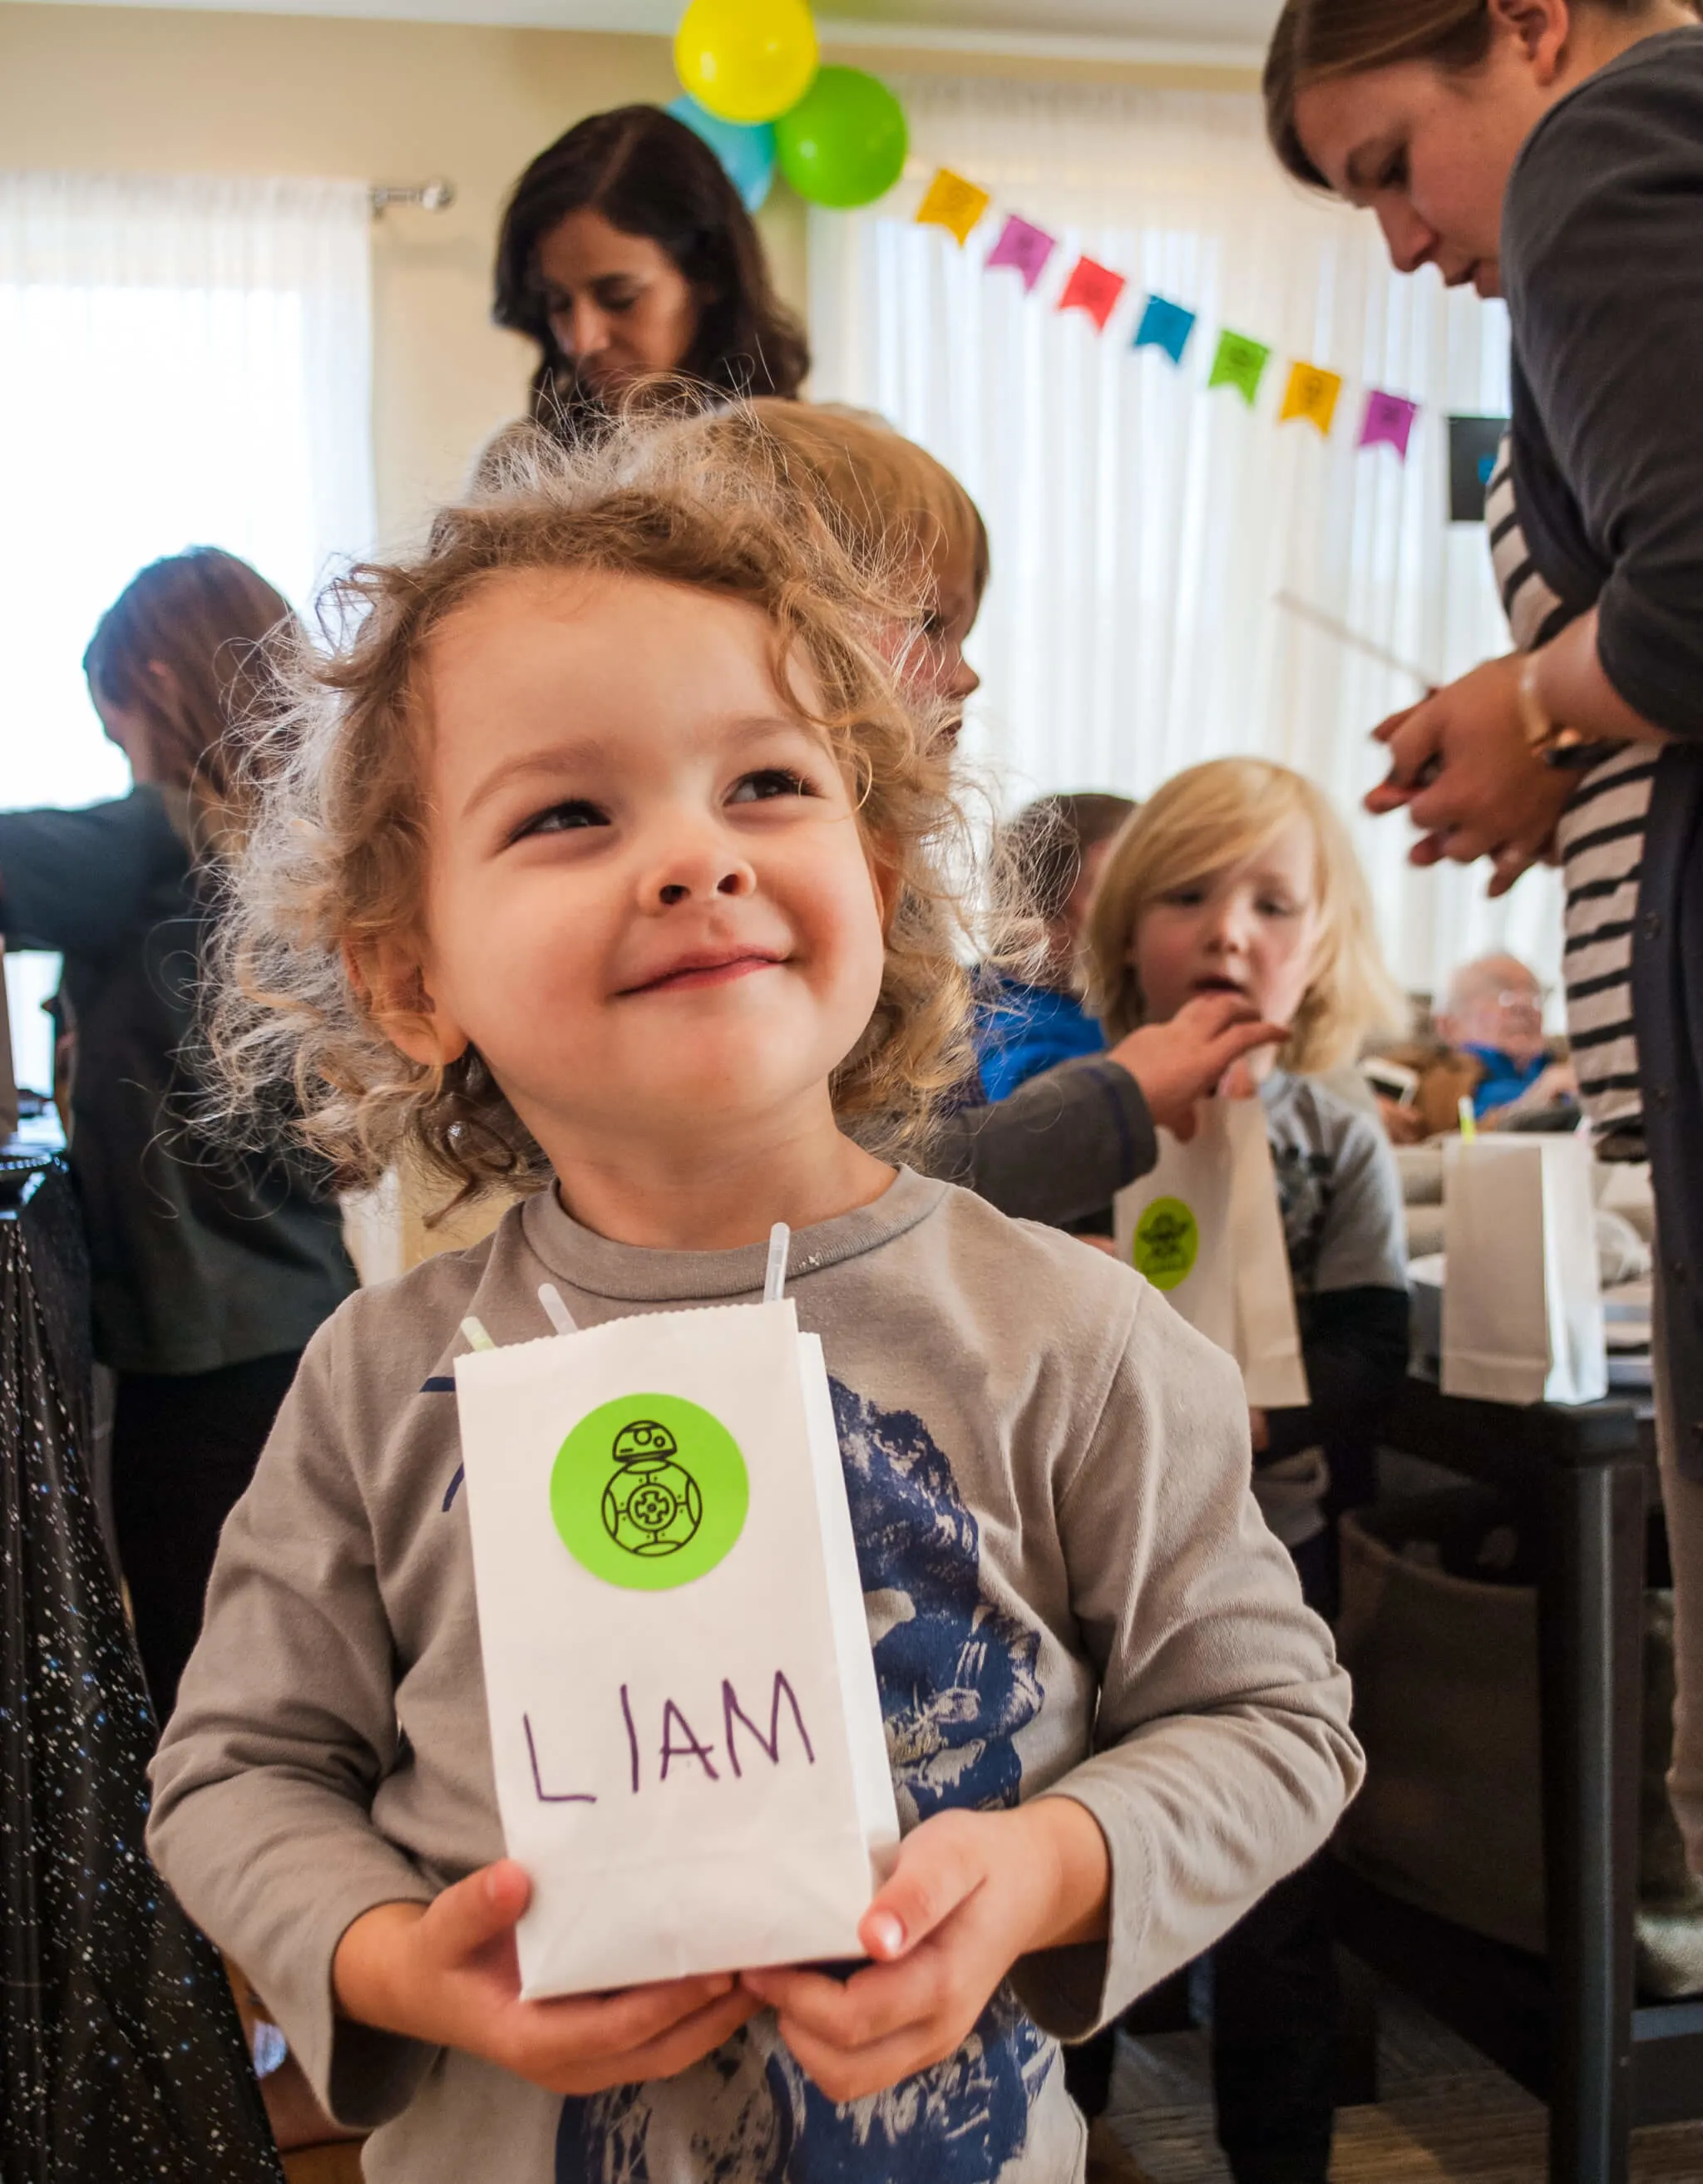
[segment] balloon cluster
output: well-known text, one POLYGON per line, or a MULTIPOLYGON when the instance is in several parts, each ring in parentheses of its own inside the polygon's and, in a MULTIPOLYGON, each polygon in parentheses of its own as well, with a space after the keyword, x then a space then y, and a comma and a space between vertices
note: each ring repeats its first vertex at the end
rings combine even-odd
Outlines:
POLYGON ((667 109, 712 145, 751 211, 766 198, 778 164, 796 192, 814 203, 838 209, 857 208, 882 195, 900 178, 907 150, 907 121, 898 101, 886 86, 863 70, 819 64, 815 28, 807 0, 690 0, 674 38, 675 67, 687 93, 667 109))

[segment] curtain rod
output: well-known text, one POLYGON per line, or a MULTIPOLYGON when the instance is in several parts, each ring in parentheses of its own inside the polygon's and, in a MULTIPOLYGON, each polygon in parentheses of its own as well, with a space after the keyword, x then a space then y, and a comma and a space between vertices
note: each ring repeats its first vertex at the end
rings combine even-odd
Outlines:
POLYGON ((369 189, 369 200, 374 218, 381 216, 388 207, 397 206, 416 207, 428 212, 443 211, 455 203, 455 186, 446 178, 437 177, 418 184, 375 184, 369 189))

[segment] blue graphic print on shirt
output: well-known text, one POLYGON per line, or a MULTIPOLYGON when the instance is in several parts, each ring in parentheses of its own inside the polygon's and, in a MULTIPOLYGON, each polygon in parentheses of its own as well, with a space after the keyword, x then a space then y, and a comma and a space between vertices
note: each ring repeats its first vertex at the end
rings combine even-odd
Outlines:
MULTIPOLYGON (((687 2176, 712 2184, 986 2184, 1023 2150, 1030 2106, 1057 2054, 1008 1989, 1000 1990, 956 2055, 878 2096, 837 2107, 807 2079, 765 2018, 744 2029, 712 2059, 681 2077, 565 2101, 556 2145, 556 2184, 674 2184, 687 2176)), ((835 1381, 830 1384, 897 1799, 906 1826, 949 1807, 1002 1808, 1018 1802, 1021 1766, 1012 1739, 1037 1713, 1043 1696, 1036 1670, 1039 1635, 983 1596, 979 1584, 979 1524, 959 1496, 947 1459, 914 1413, 880 1411, 835 1381)))

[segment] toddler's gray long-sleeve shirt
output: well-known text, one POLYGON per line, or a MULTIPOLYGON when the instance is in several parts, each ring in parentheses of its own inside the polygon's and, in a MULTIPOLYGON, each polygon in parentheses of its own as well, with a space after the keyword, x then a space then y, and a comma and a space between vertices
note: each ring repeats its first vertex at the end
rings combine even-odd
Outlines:
POLYGON ((312 1344, 252 1486, 226 1527, 200 1642, 157 1762, 150 1848, 186 1907, 256 1981, 333 2114, 374 2131, 364 2171, 377 2184, 796 2184, 866 2176, 874 2184, 1060 2184, 1082 2174, 1084 2128, 1064 2090, 1053 2036, 1082 2036, 1204 1947, 1326 1837, 1360 1774, 1344 1677, 1251 1497, 1246 1409, 1234 1363, 1184 1324, 1140 1278, 1069 1238, 1011 1222, 968 1194, 904 1170, 880 1200, 794 1237, 790 1293, 825 1347, 902 1821, 1063 1790, 1094 1814, 1112 1854, 1109 1940, 1025 1960, 954 2057, 883 2095, 838 2109, 807 2081, 765 2016, 677 2079, 565 2102, 483 2062, 349 2024, 334 2011, 331 1972, 337 1942, 355 1918, 385 1900, 419 1900, 500 1855, 450 1367, 468 1312, 503 1343, 545 1332, 537 1285, 554 1280, 579 1323, 761 1292, 764 1247, 694 1255, 623 1247, 579 1228, 550 1193, 511 1211, 491 1239, 349 1300, 312 1344))

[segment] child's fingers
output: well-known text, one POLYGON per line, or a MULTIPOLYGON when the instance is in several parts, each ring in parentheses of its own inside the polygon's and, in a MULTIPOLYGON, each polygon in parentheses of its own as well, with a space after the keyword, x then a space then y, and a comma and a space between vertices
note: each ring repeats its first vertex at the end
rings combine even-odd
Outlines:
POLYGON ((779 2026, 784 2041, 801 2069, 829 2098, 839 2104, 857 2100, 891 2086, 945 2059, 957 2049, 968 2029, 944 2020, 916 2025, 863 2048, 846 2049, 783 2017, 779 2026))
POLYGON ((673 1981, 663 1989, 638 1989, 614 2000, 623 2003, 642 1996, 652 2003, 650 2009, 628 2012, 607 2005, 611 2012, 591 2036, 563 2027, 554 2039, 542 2034, 535 2043, 535 2068, 522 2072, 567 2093, 674 2075, 717 2048, 762 2007, 759 1999, 742 1991, 731 1975, 719 1975, 713 1982, 673 1981), (710 1983, 724 1990, 662 2020, 657 2010, 676 2008, 683 1992, 710 1983), (639 2037, 623 2036, 637 2028, 639 2037))
POLYGON ((980 1886, 987 1869, 982 1836, 974 1823, 979 1816, 946 1813, 924 1823, 903 1840, 893 1873, 878 1892, 859 1924, 859 1939, 878 1964, 897 1958, 948 1918, 980 1886))
POLYGON ((764 2007, 760 1999, 732 1982, 729 1993, 680 2021, 667 2033, 632 2053, 623 2060, 621 2083, 636 2082, 673 2076, 716 2050, 764 2007))
POLYGON ((438 1964, 449 1967, 466 1961, 489 1942, 511 1931, 527 1907, 531 1886, 524 1869, 513 1861, 505 1859, 478 1870, 441 1892, 429 1906, 419 1928, 419 1944, 438 1964))
POLYGON ((948 1998, 948 1969, 939 1950, 924 1949, 895 1964, 872 1967, 844 1982, 795 1968, 771 1968, 741 1975, 744 1985, 777 2013, 790 2046, 790 2029, 843 2051, 858 2050, 928 2020, 948 1998))
POLYGON ((1216 1052, 1222 1055, 1225 1067, 1243 1058, 1259 1046, 1283 1043, 1289 1036, 1289 1028, 1267 1021, 1256 1020, 1252 1022, 1236 1024, 1221 1034, 1216 1044, 1216 1052))
POLYGON ((632 2056, 690 2044, 701 2020, 718 2023, 725 2016, 737 2020, 745 2003, 731 1975, 712 1975, 692 1979, 650 1984, 605 1996, 573 1997, 518 2005, 505 2060, 522 2075, 546 2082, 564 2073, 580 2071, 604 2077, 611 2065, 626 2066, 632 2056))

